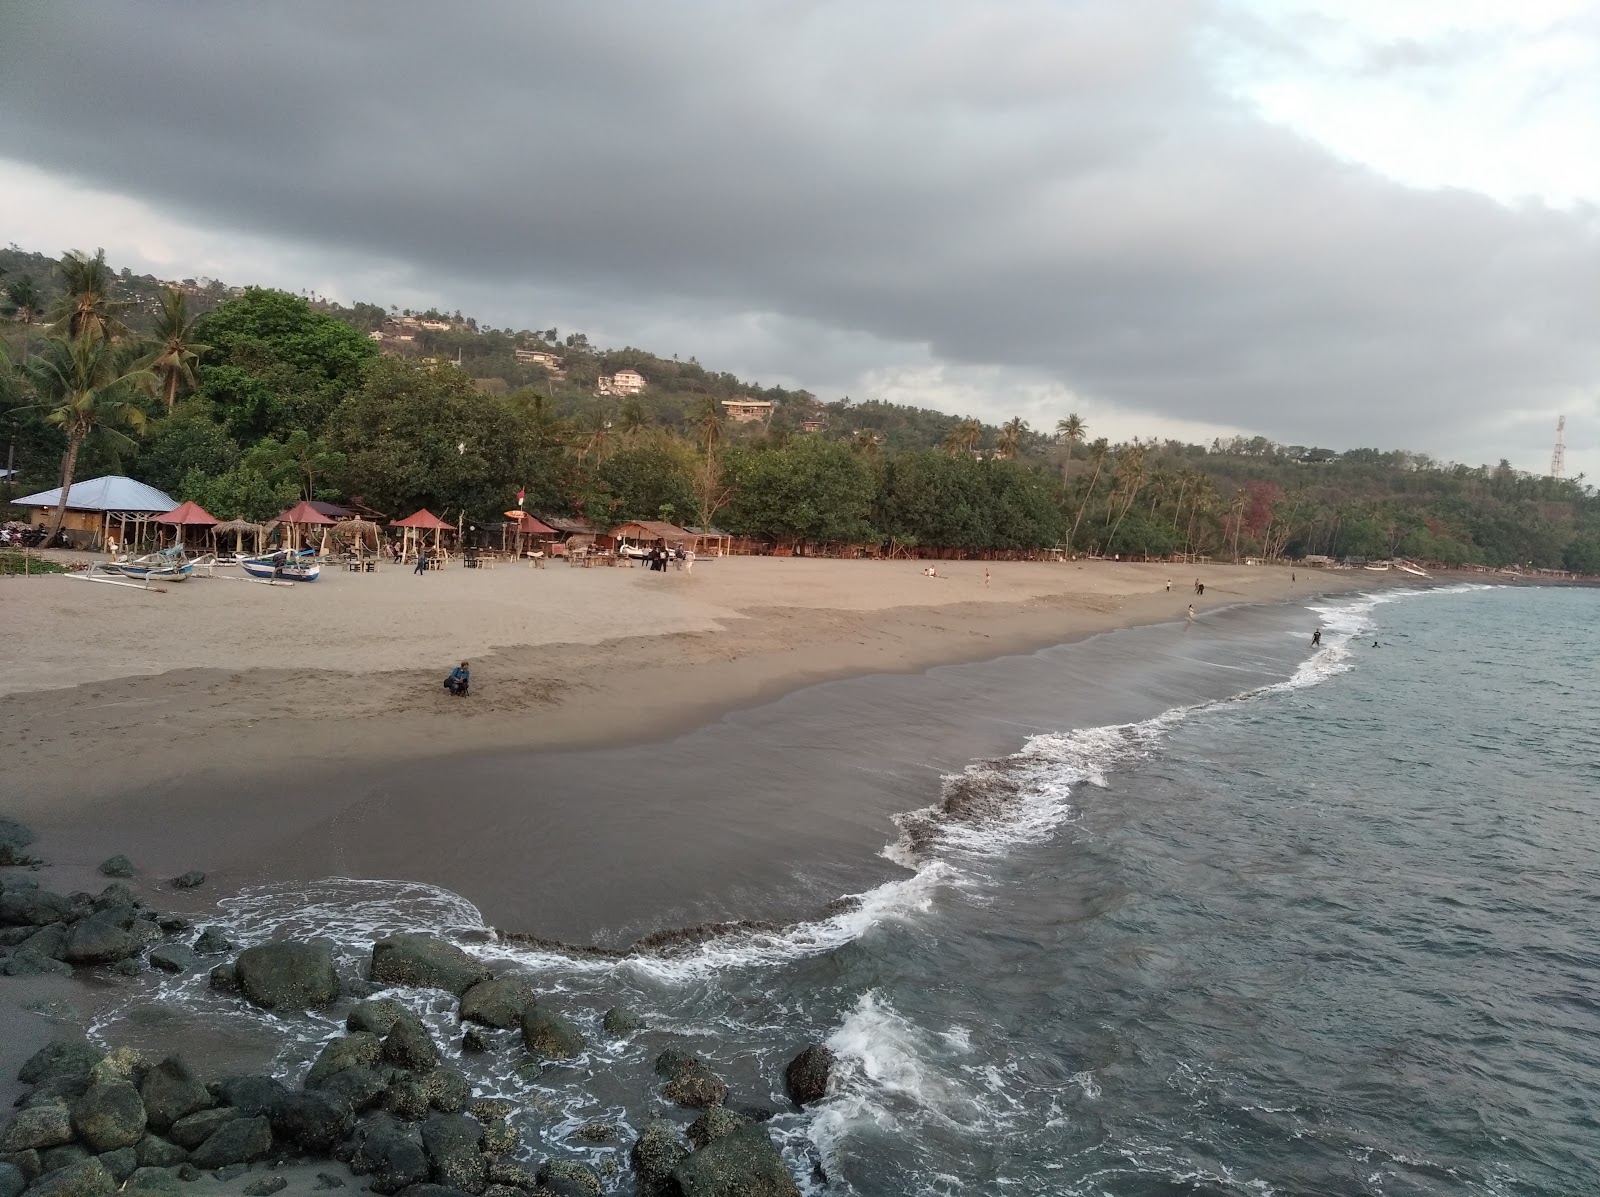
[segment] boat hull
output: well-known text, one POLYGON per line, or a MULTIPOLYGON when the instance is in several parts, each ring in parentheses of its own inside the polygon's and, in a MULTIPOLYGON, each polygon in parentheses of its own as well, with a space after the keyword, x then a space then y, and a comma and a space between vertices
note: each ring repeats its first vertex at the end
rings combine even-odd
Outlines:
POLYGON ((291 561, 284 564, 280 570, 275 568, 272 562, 257 560, 241 560, 239 564, 246 573, 253 577, 265 579, 280 579, 301 582, 315 582, 320 575, 320 563, 301 564, 291 561))

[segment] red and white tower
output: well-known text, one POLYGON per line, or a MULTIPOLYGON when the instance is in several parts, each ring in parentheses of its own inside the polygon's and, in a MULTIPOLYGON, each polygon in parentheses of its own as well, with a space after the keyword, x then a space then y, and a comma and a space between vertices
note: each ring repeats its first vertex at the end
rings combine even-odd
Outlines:
POLYGON ((1555 440, 1551 459, 1550 476, 1560 480, 1564 475, 1564 436, 1565 418, 1564 414, 1558 417, 1555 440))

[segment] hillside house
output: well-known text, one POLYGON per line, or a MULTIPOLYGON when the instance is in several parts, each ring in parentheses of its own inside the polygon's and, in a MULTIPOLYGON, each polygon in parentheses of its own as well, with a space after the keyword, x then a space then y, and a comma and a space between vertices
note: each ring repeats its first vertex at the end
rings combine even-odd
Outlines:
POLYGON ((561 360, 556 354, 543 350, 518 348, 514 350, 515 360, 520 364, 536 365, 549 369, 558 369, 561 365, 561 360))
POLYGON ((773 401, 757 400, 742 396, 721 403, 729 420, 735 423, 746 423, 769 420, 774 407, 773 401))
POLYGON ((822 432, 827 426, 827 419, 814 417, 802 420, 801 427, 803 432, 813 434, 822 432))
POLYGON ((626 367, 611 375, 600 375, 598 381, 598 393, 603 396, 624 396, 636 394, 645 389, 647 381, 638 371, 626 367))

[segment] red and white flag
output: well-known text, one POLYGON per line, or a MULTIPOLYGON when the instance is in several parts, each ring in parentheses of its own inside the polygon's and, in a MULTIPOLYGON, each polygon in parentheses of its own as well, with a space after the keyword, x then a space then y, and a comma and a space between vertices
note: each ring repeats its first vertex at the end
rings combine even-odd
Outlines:
POLYGON ((523 507, 525 496, 525 488, 519 488, 516 498, 519 509, 523 507))

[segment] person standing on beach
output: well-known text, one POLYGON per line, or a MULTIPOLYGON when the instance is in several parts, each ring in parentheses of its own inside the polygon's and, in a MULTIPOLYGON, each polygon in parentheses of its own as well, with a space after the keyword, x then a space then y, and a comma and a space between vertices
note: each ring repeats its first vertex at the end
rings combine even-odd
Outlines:
POLYGON ((417 555, 417 561, 414 574, 419 575, 423 575, 426 571, 428 560, 427 550, 424 548, 419 548, 417 555))
POLYGON ((1321 629, 1319 628, 1315 630, 1311 639, 1311 645, 1314 647, 1319 647, 1321 643, 1321 629))
POLYGON ((1198 595, 1198 594, 1202 593, 1202 586, 1200 580, 1197 578, 1194 583, 1194 593, 1198 595))
POLYGON ((1171 593, 1172 583, 1170 578, 1166 580, 1166 592, 1171 593))
POLYGON ((986 590, 990 587, 990 571, 986 566, 984 573, 984 586, 986 590))
POLYGON ((1186 626, 1192 624, 1195 619, 1195 609, 1192 603, 1187 607, 1187 613, 1186 626))

